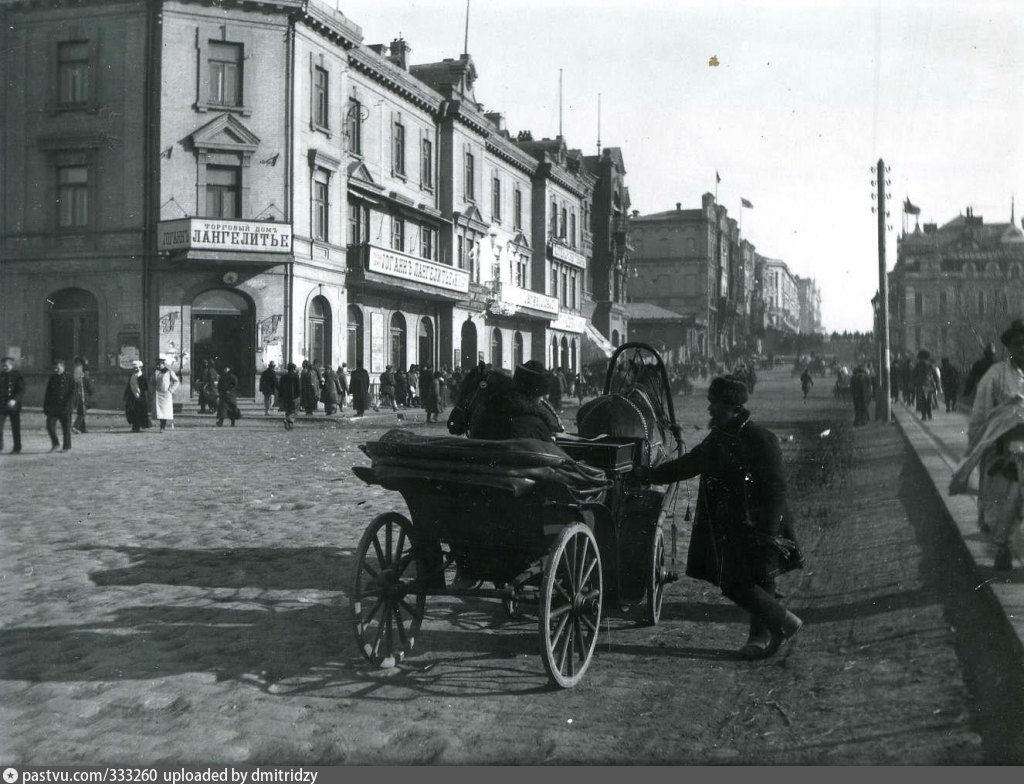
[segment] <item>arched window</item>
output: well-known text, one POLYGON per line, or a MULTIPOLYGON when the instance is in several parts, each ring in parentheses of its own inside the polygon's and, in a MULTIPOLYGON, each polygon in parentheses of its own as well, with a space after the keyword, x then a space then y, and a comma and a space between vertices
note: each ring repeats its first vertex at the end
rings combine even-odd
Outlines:
POLYGON ((558 362, 559 346, 557 337, 552 336, 549 350, 548 365, 548 369, 552 369, 556 366, 558 362))
POLYGON ((421 367, 434 367, 434 329, 432 321, 426 317, 420 318, 418 334, 418 356, 417 360, 421 367))
POLYGON ((491 363, 495 369, 501 368, 503 360, 502 341, 502 334, 499 328, 493 328, 491 332, 490 345, 490 349, 491 363))
POLYGON ((524 341, 521 332, 517 331, 514 333, 513 344, 513 364, 517 366, 524 363, 524 341))
POLYGON ((468 371, 477 365, 477 333, 475 325, 467 319, 463 324, 461 330, 461 350, 462 354, 461 361, 463 370, 468 371))
POLYGON ((569 346, 567 338, 563 337, 561 341, 561 350, 559 360, 559 367, 569 367, 569 346))
POLYGON ((614 347, 618 347, 620 339, 618 330, 612 330, 611 342, 614 347))
POLYGON ((391 365, 397 368, 406 366, 406 337, 407 333, 405 316, 397 311, 391 316, 390 327, 390 352, 389 359, 391 365))
POLYGON ((576 373, 578 368, 577 363, 578 350, 577 341, 574 337, 570 344, 570 356, 569 369, 571 373, 576 373))
POLYGON ((331 342, 332 328, 330 303, 322 296, 316 296, 310 301, 307 320, 307 354, 310 361, 319 361, 323 367, 333 366, 333 355, 331 342))
POLYGON ((364 334, 362 313, 359 307, 354 305, 349 305, 347 309, 347 363, 350 370, 357 368, 363 359, 363 338, 364 334))
POLYGON ((67 288, 52 294, 46 301, 50 325, 51 362, 56 359, 64 359, 69 370, 74 356, 81 356, 95 366, 98 361, 98 309, 95 297, 85 290, 76 288, 67 288))

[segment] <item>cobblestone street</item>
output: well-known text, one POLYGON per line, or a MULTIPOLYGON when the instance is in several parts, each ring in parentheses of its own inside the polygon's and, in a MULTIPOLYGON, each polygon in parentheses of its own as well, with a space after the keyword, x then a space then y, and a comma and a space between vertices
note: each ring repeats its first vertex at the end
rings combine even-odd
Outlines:
MULTIPOLYGON (((173 432, 130 435, 122 420, 94 418, 94 432, 75 439, 72 453, 50 455, 38 414, 25 417, 25 455, 0 457, 4 488, 0 665, 0 758, 19 763, 96 762, 404 763, 541 762, 963 763, 984 761, 986 752, 949 615, 955 586, 938 579, 939 516, 896 429, 877 425, 851 432, 855 466, 832 491, 797 482, 792 499, 809 565, 780 586, 808 626, 780 656, 762 663, 739 662, 732 653, 746 634, 742 614, 711 587, 685 578, 670 587, 659 627, 638 626, 638 613, 612 613, 602 626, 596 658, 581 685, 570 691, 550 691, 538 656, 535 618, 506 620, 498 601, 430 600, 420 653, 398 670, 368 669, 353 645, 346 596, 357 537, 376 513, 405 507, 400 496, 363 485, 348 468, 367 461, 356 447, 396 424, 391 414, 359 422, 300 421, 291 433, 260 413, 231 428, 213 428, 212 419, 181 419, 173 432)), ((823 384, 805 405, 788 373, 770 373, 751 400, 754 416, 779 432, 790 464, 817 447, 818 431, 850 419, 823 384)), ((680 405, 689 445, 702 439, 705 401, 698 393, 680 405)), ((415 411, 402 424, 427 432, 415 411)))

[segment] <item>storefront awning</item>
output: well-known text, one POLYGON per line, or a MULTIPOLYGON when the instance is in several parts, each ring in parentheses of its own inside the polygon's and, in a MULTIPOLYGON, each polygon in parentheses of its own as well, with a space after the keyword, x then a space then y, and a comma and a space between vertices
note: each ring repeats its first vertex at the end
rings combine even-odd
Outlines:
POLYGON ((584 331, 584 338, 582 348, 583 362, 587 363, 603 359, 607 360, 611 358, 614 352, 614 346, 599 331, 593 324, 588 323, 584 331))

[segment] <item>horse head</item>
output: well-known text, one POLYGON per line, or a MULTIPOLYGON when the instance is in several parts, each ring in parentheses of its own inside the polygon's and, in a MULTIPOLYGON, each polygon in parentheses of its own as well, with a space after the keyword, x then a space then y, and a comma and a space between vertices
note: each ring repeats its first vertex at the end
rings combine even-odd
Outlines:
POLYGON ((512 387, 512 376, 503 370, 491 370, 482 365, 478 365, 468 372, 458 391, 458 398, 447 421, 448 430, 453 435, 471 435, 471 425, 474 414, 484 402, 512 387))

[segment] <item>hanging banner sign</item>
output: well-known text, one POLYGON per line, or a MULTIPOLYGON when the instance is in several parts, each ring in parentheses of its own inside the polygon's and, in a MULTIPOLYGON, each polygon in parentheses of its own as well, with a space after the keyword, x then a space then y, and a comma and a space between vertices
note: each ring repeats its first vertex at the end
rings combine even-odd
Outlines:
POLYGON ((461 293, 466 293, 469 289, 469 274, 461 270, 396 251, 370 246, 366 266, 367 271, 375 272, 461 293))
POLYGON ((188 218, 161 222, 158 225, 158 250, 169 251, 185 249, 281 253, 289 253, 292 249, 292 230, 290 224, 269 222, 196 218, 188 218))

